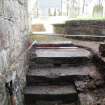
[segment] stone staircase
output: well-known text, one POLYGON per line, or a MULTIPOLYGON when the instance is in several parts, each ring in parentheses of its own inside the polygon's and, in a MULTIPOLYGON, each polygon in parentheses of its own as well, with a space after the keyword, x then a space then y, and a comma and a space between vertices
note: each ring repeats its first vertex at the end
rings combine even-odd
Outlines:
POLYGON ((92 66, 90 58, 92 56, 90 52, 84 49, 72 47, 73 46, 62 48, 56 48, 56 46, 51 47, 51 48, 47 46, 47 47, 38 48, 38 45, 35 49, 34 45, 30 52, 30 59, 29 70, 26 77, 27 81, 26 87, 24 90, 24 101, 25 105, 33 105, 37 104, 41 105, 79 105, 80 103, 79 104, 78 92, 75 85, 75 81, 88 76, 88 71, 92 69, 93 68, 93 64, 92 66))

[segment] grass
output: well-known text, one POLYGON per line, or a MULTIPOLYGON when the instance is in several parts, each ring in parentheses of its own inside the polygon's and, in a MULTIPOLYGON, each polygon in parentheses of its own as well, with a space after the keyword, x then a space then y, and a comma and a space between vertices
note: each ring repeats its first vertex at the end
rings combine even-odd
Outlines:
POLYGON ((78 16, 80 17, 69 19, 72 20, 96 20, 99 21, 97 20, 105 21, 105 17, 82 17, 78 16))

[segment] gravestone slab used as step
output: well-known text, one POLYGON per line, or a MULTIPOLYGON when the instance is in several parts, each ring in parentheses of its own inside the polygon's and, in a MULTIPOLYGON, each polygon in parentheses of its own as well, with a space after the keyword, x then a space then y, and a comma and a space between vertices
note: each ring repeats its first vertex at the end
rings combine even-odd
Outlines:
POLYGON ((33 104, 37 102, 35 101, 42 100, 46 100, 53 101, 58 100, 65 101, 74 102, 78 100, 78 95, 73 84, 65 86, 53 86, 55 85, 51 86, 38 86, 26 87, 24 90, 24 95, 25 105, 33 104))
POLYGON ((79 48, 68 48, 64 49, 60 48, 62 49, 56 48, 58 49, 36 49, 36 50, 35 52, 31 52, 31 61, 34 62, 38 63, 39 64, 43 64, 50 63, 55 64, 53 63, 58 64, 64 64, 69 63, 74 64, 82 62, 83 64, 84 60, 86 63, 86 61, 88 62, 92 57, 92 55, 90 51, 79 48))
POLYGON ((34 57, 41 57, 39 58, 44 57, 48 57, 46 58, 52 57, 50 58, 55 57, 90 57, 91 55, 90 51, 80 48, 74 48, 70 47, 62 48, 56 47, 58 48, 54 48, 50 49, 51 48, 47 49, 42 49, 44 48, 37 49, 34 51, 30 53, 37 55, 34 57))

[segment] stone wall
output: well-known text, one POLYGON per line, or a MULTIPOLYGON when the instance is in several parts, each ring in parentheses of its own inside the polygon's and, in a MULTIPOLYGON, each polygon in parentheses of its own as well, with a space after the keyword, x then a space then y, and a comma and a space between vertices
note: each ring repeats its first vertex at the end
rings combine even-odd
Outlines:
POLYGON ((105 21, 103 20, 71 20, 73 21, 68 21, 64 24, 58 24, 54 25, 55 33, 62 34, 77 35, 105 35, 105 21))
POLYGON ((73 20, 75 21, 70 21, 66 22, 65 27, 65 32, 66 34, 79 35, 105 35, 105 21, 101 20, 73 20))
POLYGON ((19 55, 25 50, 27 45, 26 44, 28 32, 28 27, 27 16, 28 18, 27 9, 27 0, 0 0, 0 105, 8 105, 10 104, 10 100, 8 92, 6 88, 5 87, 5 83, 10 81, 11 80, 13 81, 14 93, 16 97, 16 104, 18 105, 22 105, 23 103, 22 90, 24 86, 25 82, 25 74, 27 66, 26 68, 25 64, 26 66, 26 54, 19 58, 19 55), (17 62, 14 64, 12 63, 17 62), (18 60, 18 61, 15 60, 19 59, 18 60), (12 68, 11 66, 12 64, 12 68))
POLYGON ((65 32, 65 24, 55 24, 53 25, 54 27, 54 32, 60 34, 64 34, 65 32))

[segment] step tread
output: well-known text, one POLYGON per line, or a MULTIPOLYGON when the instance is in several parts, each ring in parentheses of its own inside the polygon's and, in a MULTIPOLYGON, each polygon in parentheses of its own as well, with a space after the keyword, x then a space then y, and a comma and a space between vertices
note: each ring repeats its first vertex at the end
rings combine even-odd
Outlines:
POLYGON ((55 57, 63 57, 61 58, 66 57, 90 57, 91 56, 91 52, 87 50, 80 48, 68 48, 62 49, 64 48, 60 48, 54 49, 56 48, 51 49, 47 49, 39 48, 41 49, 36 49, 36 50, 31 52, 32 55, 34 55, 35 53, 36 57, 48 57, 46 58, 55 57))
POLYGON ((73 94, 77 94, 77 93, 74 86, 72 85, 68 85, 70 86, 38 86, 26 87, 24 91, 25 94, 29 94, 40 95, 60 95, 73 94))
POLYGON ((27 72, 27 76, 40 76, 47 77, 51 78, 56 77, 71 76, 76 76, 81 75, 79 76, 85 75, 89 75, 89 71, 95 70, 97 68, 93 65, 89 65, 85 66, 81 66, 77 67, 79 66, 75 67, 58 67, 52 68, 54 67, 48 68, 42 68, 30 69, 28 73, 27 72))

